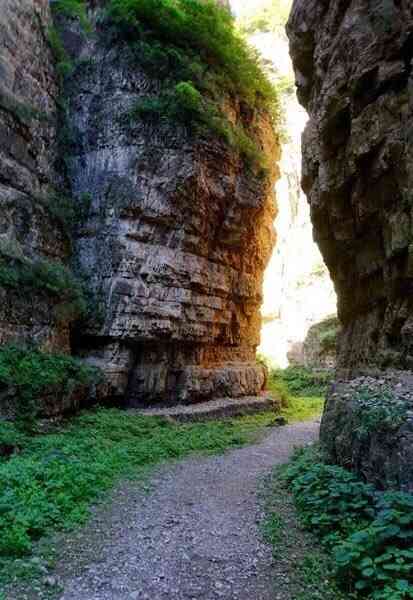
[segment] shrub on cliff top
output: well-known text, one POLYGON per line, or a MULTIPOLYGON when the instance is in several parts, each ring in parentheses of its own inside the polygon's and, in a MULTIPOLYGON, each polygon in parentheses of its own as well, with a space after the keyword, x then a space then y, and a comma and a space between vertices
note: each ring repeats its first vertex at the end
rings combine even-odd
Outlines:
POLYGON ((243 156, 249 165, 261 168, 265 166, 263 156, 252 134, 240 122, 237 126, 230 122, 223 108, 225 97, 236 98, 240 103, 241 112, 248 121, 252 121, 254 111, 262 109, 274 116, 278 113, 278 98, 273 86, 261 66, 259 56, 237 31, 232 15, 213 1, 187 0, 110 0, 109 13, 121 36, 128 40, 132 53, 136 59, 151 75, 162 81, 162 88, 158 96, 139 99, 132 112, 133 116, 163 118, 180 121, 198 134, 211 133, 218 136, 243 156))
POLYGON ((222 88, 237 94, 252 107, 259 105, 272 106, 276 99, 273 87, 263 71, 257 54, 237 31, 231 14, 211 0, 203 2, 199 0, 110 0, 110 15, 121 28, 137 33, 143 37, 155 39, 168 46, 173 46, 194 52, 204 67, 220 73, 222 88))

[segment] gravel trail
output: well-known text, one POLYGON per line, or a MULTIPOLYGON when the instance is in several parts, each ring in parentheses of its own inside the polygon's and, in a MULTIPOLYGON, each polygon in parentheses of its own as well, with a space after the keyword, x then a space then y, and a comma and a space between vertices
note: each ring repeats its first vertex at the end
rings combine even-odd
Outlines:
POLYGON ((295 447, 313 442, 318 436, 319 423, 300 423, 273 430, 262 442, 215 457, 196 457, 159 469, 152 478, 150 492, 146 493, 139 486, 125 481, 116 491, 109 506, 97 510, 89 526, 68 546, 66 560, 57 570, 64 589, 61 600, 271 600, 277 597, 277 581, 273 571, 271 550, 261 539, 259 529, 261 510, 257 496, 258 482, 273 466, 287 461, 295 447))

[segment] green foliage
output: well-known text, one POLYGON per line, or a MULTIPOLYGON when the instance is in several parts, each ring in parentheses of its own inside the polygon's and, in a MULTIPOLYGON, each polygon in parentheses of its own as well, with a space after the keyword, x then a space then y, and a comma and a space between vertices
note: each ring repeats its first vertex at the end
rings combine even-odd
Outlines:
POLYGON ((136 117, 148 116, 180 121, 188 126, 193 133, 218 135, 233 148, 239 151, 251 166, 262 168, 264 164, 262 153, 251 134, 240 125, 231 124, 223 108, 226 96, 236 96, 243 104, 242 111, 264 110, 275 115, 279 109, 277 94, 261 68, 259 57, 236 31, 232 16, 213 1, 187 0, 110 0, 109 16, 116 25, 119 35, 128 40, 132 55, 150 74, 161 80, 162 89, 158 97, 139 100, 131 113, 136 117))
POLYGON ((60 263, 49 261, 45 259, 39 259, 31 262, 27 259, 13 258, 0 254, 0 286, 15 290, 21 293, 30 293, 34 292, 47 295, 55 299, 61 306, 67 319, 70 314, 73 318, 80 317, 86 309, 82 288, 69 269, 60 263))
POLYGON ((0 459, 8 456, 12 454, 17 450, 23 447, 26 442, 26 435, 17 427, 15 423, 0 421, 0 459))
MULTIPOLYGON (((47 34, 48 41, 55 59, 57 72, 62 80, 73 72, 75 66, 68 54, 65 48, 62 39, 59 25, 49 27, 47 34)), ((60 15, 71 18, 78 19, 82 29, 86 33, 91 33, 91 25, 88 19, 85 0, 56 0, 52 5, 52 10, 55 17, 60 15)))
POLYGON ((67 17, 78 19, 84 31, 90 32, 91 27, 87 15, 86 5, 85 0, 56 0, 53 4, 53 9, 56 14, 61 14, 67 17))
POLYGON ((356 430, 356 434, 361 438, 368 436, 371 432, 397 431, 406 420, 408 408, 408 403, 401 398, 397 398, 390 389, 383 388, 379 389, 372 389, 368 387, 361 387, 355 393, 353 397, 353 406, 355 415, 359 424, 356 430))
POLYGON ((281 414, 286 418, 288 422, 307 421, 316 419, 321 417, 323 410, 325 401, 323 397, 298 397, 290 396, 289 402, 287 407, 282 409, 281 414))
POLYGON ((72 73, 74 66, 70 58, 65 49, 59 32, 55 26, 50 26, 47 33, 47 38, 53 54, 54 58, 56 62, 56 68, 57 72, 61 79, 63 79, 72 73))
POLYGON ((250 138, 241 125, 234 126, 218 111, 214 105, 205 100, 198 90, 189 82, 180 82, 172 90, 157 97, 145 97, 137 101, 132 108, 131 115, 132 119, 141 118, 170 119, 180 122, 188 128, 195 134, 207 134, 211 132, 224 140, 228 145, 240 154, 251 168, 258 169, 264 174, 266 170, 266 164, 261 152, 254 141, 250 138))
POLYGON ((169 47, 169 53, 175 48, 186 50, 190 49, 202 65, 218 71, 226 90, 237 94, 251 106, 271 106, 275 100, 272 86, 262 69, 257 55, 236 31, 233 18, 228 11, 220 7, 212 0, 201 2, 197 0, 110 0, 110 16, 126 34, 130 32, 136 35, 146 35, 169 47))
POLYGON ((338 578, 349 592, 356 592, 362 597, 366 596, 374 600, 400 600, 413 597, 413 496, 399 492, 384 493, 361 481, 354 475, 339 467, 328 465, 322 462, 318 453, 313 450, 306 450, 297 454, 284 473, 284 478, 293 494, 297 508, 304 525, 316 533, 331 552, 335 561, 338 578))
MULTIPOLYGON (((36 349, 19 347, 14 345, 6 345, 0 348, 0 389, 12 390, 15 404, 16 415, 24 428, 32 428, 39 411, 40 399, 44 393, 64 396, 80 385, 89 385, 98 380, 98 373, 96 369, 86 366, 71 356, 44 353, 36 349)), ((0 433, 13 435, 13 431, 3 425, 3 433, 0 427, 0 433)))
MULTIPOLYGON (((54 530, 72 527, 84 522, 88 514, 88 507, 122 475, 143 476, 143 470, 166 460, 175 460, 193 452, 215 453, 250 442, 264 426, 271 422, 274 413, 196 424, 178 425, 159 418, 144 417, 117 410, 103 409, 83 414, 72 421, 65 429, 44 435, 27 438, 20 454, 0 463, 0 553, 3 557, 3 572, 10 567, 10 558, 30 553, 33 541, 54 530)), ((47 357, 36 356, 31 359, 35 361, 35 373, 31 367, 31 378, 25 364, 19 370, 28 386, 40 385, 32 381, 40 376, 42 383, 58 385, 67 375, 68 370, 78 376, 79 364, 70 365, 52 360, 52 373, 47 357)), ((18 372, 14 371, 7 379, 15 378, 18 372)))
POLYGON ((332 380, 332 373, 325 371, 315 371, 302 367, 291 366, 284 369, 276 369, 271 372, 271 381, 280 381, 285 385, 289 393, 299 396, 321 396, 325 395, 332 380))
MULTIPOLYGON (((281 400, 282 409, 281 414, 290 422, 311 420, 321 416, 324 406, 324 397, 325 387, 319 385, 318 378, 316 386, 312 378, 309 385, 307 377, 303 383, 301 370, 291 367, 285 370, 278 370, 270 369, 270 375, 268 383, 269 390, 278 398, 281 400), (298 370, 299 378, 297 375, 298 370)), ((306 371, 306 377, 311 373, 306 371)))
POLYGON ((45 205, 48 211, 61 225, 68 234, 71 234, 78 224, 82 223, 86 220, 90 210, 92 199, 91 194, 87 193, 82 194, 79 198, 74 198, 60 193, 54 192, 43 202, 45 205))

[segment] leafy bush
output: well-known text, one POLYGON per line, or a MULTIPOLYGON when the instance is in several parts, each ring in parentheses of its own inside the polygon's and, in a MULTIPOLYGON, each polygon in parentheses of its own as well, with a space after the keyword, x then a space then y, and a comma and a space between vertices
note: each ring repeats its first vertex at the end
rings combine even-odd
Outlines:
POLYGON ((397 492, 379 492, 342 468, 323 463, 319 454, 313 450, 299 452, 284 472, 284 478, 293 494, 298 511, 305 526, 314 531, 332 553, 337 567, 337 576, 349 592, 357 591, 361 597, 367 597, 373 600, 400 600, 413 597, 413 495, 397 492))
POLYGON ((132 112, 134 116, 148 116, 178 120, 185 123, 196 133, 212 133, 219 136, 233 148, 237 149, 249 164, 262 168, 264 164, 262 153, 252 136, 241 125, 235 126, 230 123, 223 109, 225 96, 236 96, 243 104, 242 111, 264 110, 276 115, 278 108, 278 98, 269 80, 262 70, 258 56, 237 32, 231 14, 213 1, 187 0, 110 0, 109 15, 116 25, 118 34, 129 42, 132 55, 150 74, 164 82, 159 97, 139 100, 132 112))
POLYGON ((360 438, 367 436, 370 432, 391 431, 396 431, 405 421, 407 417, 408 405, 407 401, 394 395, 390 388, 373 389, 369 387, 361 387, 354 392, 353 401, 353 406, 355 415, 359 424, 356 433, 360 438))
POLYGON ((12 390, 15 403, 16 415, 24 428, 32 427, 40 409, 40 399, 45 392, 64 396, 80 385, 89 385, 98 380, 98 371, 94 368, 85 365, 78 360, 70 356, 44 353, 36 349, 19 347, 14 345, 7 345, 0 348, 0 389, 12 390))
POLYGON ((55 299, 59 303, 67 318, 70 316, 74 318, 79 317, 86 312, 86 307, 82 288, 80 284, 66 267, 60 263, 49 261, 45 259, 40 259, 33 261, 26 259, 14 258, 0 255, 0 286, 17 290, 21 293, 34 291, 41 294, 45 294, 55 299))
POLYGON ((220 7, 212 0, 201 2, 197 0, 177 0, 173 3, 169 0, 111 0, 109 14, 121 30, 127 35, 149 37, 168 48, 169 53, 178 47, 185 52, 189 49, 197 58, 198 64, 217 71, 226 90, 237 94, 252 107, 259 106, 271 107, 276 100, 271 83, 262 70, 258 56, 236 31, 233 18, 228 11, 220 7))
POLYGON ((53 4, 53 9, 56 14, 61 14, 65 16, 78 19, 82 27, 86 31, 90 31, 90 23, 87 16, 87 12, 86 7, 85 0, 56 0, 53 4))
POLYGON ((270 377, 275 381, 280 381, 284 383, 289 393, 299 396, 320 396, 325 395, 332 380, 332 373, 325 371, 315 371, 302 367, 298 367, 290 366, 283 370, 279 369, 273 370, 270 377))

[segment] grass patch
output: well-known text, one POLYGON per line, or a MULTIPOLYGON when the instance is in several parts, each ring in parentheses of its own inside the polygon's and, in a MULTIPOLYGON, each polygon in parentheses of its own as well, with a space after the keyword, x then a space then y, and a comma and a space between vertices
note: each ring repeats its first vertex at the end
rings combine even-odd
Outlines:
POLYGON ((317 450, 307 449, 299 452, 286 469, 283 477, 294 498, 298 513, 304 526, 316 534, 331 558, 337 580, 349 598, 368 598, 372 600, 401 600, 413 598, 413 495, 400 492, 380 492, 341 467, 325 464, 317 450))
POLYGON ((282 409, 281 413, 289 422, 308 421, 321 417, 324 407, 325 401, 324 397, 290 397, 289 406, 282 409))
POLYGON ((314 385, 312 376, 305 372, 306 377, 303 381, 301 374, 297 380, 296 369, 289 368, 283 371, 279 370, 271 371, 268 386, 270 391, 279 398, 281 399, 282 406, 281 415, 285 417, 288 422, 292 422, 312 420, 320 417, 324 409, 325 399, 322 394, 324 390, 324 386, 320 386, 317 378, 317 384, 314 385), (303 393, 295 396, 293 390, 298 390, 303 393), (289 385, 292 379, 294 385, 289 385), (311 381, 308 385, 308 377, 311 381))
POLYGON ((56 432, 33 437, 23 436, 19 439, 20 453, 8 459, 3 458, 0 463, 0 576, 4 581, 14 559, 30 554, 34 541, 54 531, 73 527, 85 522, 88 516, 90 503, 97 499, 121 477, 127 475, 142 476, 148 468, 165 461, 179 459, 191 453, 211 454, 247 444, 256 438, 263 427, 271 423, 274 417, 273 413, 198 424, 177 425, 162 419, 137 416, 117 410, 100 409, 95 412, 84 413, 56 432))
POLYGON ((318 371, 302 367, 297 367, 291 366, 284 369, 272 369, 270 376, 270 381, 271 385, 279 384, 283 385, 287 393, 297 396, 319 397, 325 395, 333 379, 333 373, 330 371, 318 371))

